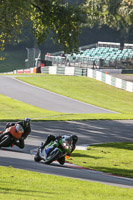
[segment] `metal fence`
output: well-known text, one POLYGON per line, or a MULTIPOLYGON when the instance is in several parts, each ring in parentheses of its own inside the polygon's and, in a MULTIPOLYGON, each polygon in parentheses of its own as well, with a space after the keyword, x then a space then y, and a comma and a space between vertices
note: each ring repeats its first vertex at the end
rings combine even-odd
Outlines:
POLYGON ((27 52, 27 59, 25 61, 25 68, 29 68, 34 67, 37 65, 37 61, 41 58, 41 50, 40 49, 30 48, 26 48, 27 52))
POLYGON ((61 66, 79 67, 84 68, 84 67, 91 68, 96 68, 94 69, 101 68, 113 68, 117 69, 122 68, 132 68, 133 66, 133 59, 117 60, 108 60, 108 61, 103 59, 95 60, 95 58, 91 57, 84 57, 86 56, 80 57, 75 57, 71 56, 66 58, 67 57, 55 56, 45 55, 45 60, 50 61, 51 61, 52 65, 61 66))

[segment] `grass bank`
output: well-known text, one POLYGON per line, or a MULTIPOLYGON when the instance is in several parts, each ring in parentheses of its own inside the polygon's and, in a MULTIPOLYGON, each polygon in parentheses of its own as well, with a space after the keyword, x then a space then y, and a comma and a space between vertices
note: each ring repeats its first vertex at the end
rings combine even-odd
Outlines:
POLYGON ((10 200, 39 200, 43 199, 47 200, 51 199, 58 200, 58 199, 65 200, 84 200, 88 199, 95 200, 110 200, 114 199, 121 200, 132 200, 133 194, 133 190, 124 188, 119 188, 98 183, 94 183, 85 181, 77 180, 71 178, 67 178, 56 176, 47 175, 34 172, 26 171, 22 170, 14 169, 11 167, 0 167, 1 174, 0 177, 0 199, 3 200, 3 199, 10 200))
POLYGON ((74 151, 69 159, 70 162, 78 165, 87 168, 94 170, 101 171, 108 173, 110 173, 116 175, 120 175, 120 176, 133 178, 133 142, 124 142, 122 143, 111 143, 95 145, 88 147, 88 149, 86 150, 76 150, 74 151))
POLYGON ((69 97, 91 104, 107 109, 115 111, 121 113, 119 114, 90 114, 72 115, 77 119, 81 118, 82 119, 91 119, 133 119, 133 93, 128 92, 114 87, 106 84, 102 82, 86 77, 67 76, 57 75, 43 75, 45 76, 27 77, 29 78, 23 77, 18 77, 18 79, 37 86, 63 95, 69 97))
POLYGON ((16 120, 23 119, 28 116, 29 117, 33 120, 42 119, 42 120, 49 119, 60 116, 59 117, 63 115, 62 113, 54 112, 55 111, 50 111, 33 106, 30 105, 13 99, 5 96, 4 95, 0 95, 0 109, 1 107, 0 116, 0 120, 5 121, 16 120))
MULTIPOLYGON (((7 97, 0 95, 0 102, 1 112, 0 119, 3 120, 21 119, 28 116, 33 119, 56 120, 71 120, 94 119, 133 119, 133 94, 107 85, 98 81, 85 77, 77 77, 57 76, 45 75, 37 76, 30 77, 19 77, 19 79, 35 85, 61 94, 73 98, 102 107, 116 111, 122 114, 74 114, 60 113, 49 111, 25 104, 7 97)), ((17 199, 29 200, 52 199, 57 200, 55 199, 68 200, 75 199, 84 200, 88 199, 95 200, 110 200, 114 199, 121 200, 132 200, 133 192, 131 189, 126 189, 109 186, 101 184, 67 178, 59 177, 21 170, 15 169, 11 167, 0 167, 1 174, 0 177, 0 199, 12 200, 17 199)), ((132 155, 133 145, 132 143, 123 143, 119 144, 108 144, 92 146, 86 151, 74 151, 69 161, 78 165, 92 169, 99 170, 128 177, 133 177, 132 171, 133 167, 132 155)))
POLYGON ((74 76, 74 77, 69 76, 57 75, 49 75, 41 74, 33 75, 25 75, 17 76, 18 79, 34 85, 66 96, 85 102, 91 104, 107 109, 112 110, 118 112, 118 114, 108 114, 100 113, 92 114, 94 113, 84 114, 76 114, 60 113, 46 110, 35 107, 12 99, 1 95, 0 98, 0 103, 2 114, 0 117, 0 120, 5 119, 3 120, 17 119, 17 118, 21 119, 28 116, 33 119, 44 120, 77 120, 100 119, 133 119, 133 93, 128 92, 108 85, 99 81, 86 77, 78 77, 74 76))

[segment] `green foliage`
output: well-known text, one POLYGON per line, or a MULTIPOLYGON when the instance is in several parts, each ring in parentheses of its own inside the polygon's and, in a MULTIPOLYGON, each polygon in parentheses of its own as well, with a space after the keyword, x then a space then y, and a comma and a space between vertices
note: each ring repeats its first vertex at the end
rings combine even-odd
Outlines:
POLYGON ((120 29, 122 27, 124 27, 127 31, 129 28, 133 23, 133 1, 131 0, 91 0, 87 0, 87 3, 84 5, 88 14, 88 24, 89 26, 93 26, 97 24, 102 25, 107 25, 110 27, 115 27, 118 29, 120 29))
POLYGON ((22 27, 24 26, 25 22, 24 20, 28 19, 29 13, 29 11, 27 5, 28 4, 27 1, 11 0, 1 0, 0 9, 0 45, 0 49, 3 50, 6 43, 11 43, 13 39, 14 42, 19 42, 19 35, 20 35, 22 31, 22 27))
POLYGON ((65 0, 48 0, 50 1, 42 0, 1 0, 0 9, 0 50, 3 50, 6 44, 12 43, 16 43, 20 42, 22 31, 24 26, 30 23, 31 25, 31 32, 34 33, 39 45, 44 41, 45 41, 50 32, 53 42, 59 44, 60 47, 64 49, 65 52, 77 51, 79 43, 78 42, 78 38, 80 34, 80 26, 88 26, 92 28, 96 25, 103 26, 101 25, 106 25, 110 27, 117 27, 117 29, 121 29, 122 26, 126 31, 132 26, 133 22, 133 4, 132 0, 81 0, 83 1, 74 0, 73 2, 65 0))
POLYGON ((70 3, 65 3, 65 1, 61 1, 57 0, 53 1, 40 1, 42 0, 35 2, 33 5, 33 12, 31 18, 31 19, 33 26, 33 30, 35 33, 36 37, 38 40, 39 44, 43 42, 49 32, 52 31, 53 33, 53 38, 52 36, 53 41, 59 43, 57 44, 62 44, 63 47, 65 52, 69 52, 73 49, 77 49, 78 47, 78 42, 77 38, 79 35, 79 26, 83 20, 82 14, 83 14, 82 10, 80 8, 77 4, 73 5, 69 4, 70 3))
POLYGON ((72 49, 78 49, 78 40, 77 40, 79 33, 79 26, 84 19, 83 15, 86 14, 81 10, 80 5, 67 3, 65 0, 61 1, 57 0, 53 1, 53 0, 46 1, 38 0, 31 0, 27 1, 19 0, 2 0, 0 7, 0 49, 3 50, 6 43, 11 43, 12 41, 19 42, 20 35, 22 32, 23 27, 29 20, 32 24, 32 31, 38 40, 38 44, 41 44, 46 38, 49 32, 52 31, 53 33, 53 40, 58 43, 62 45, 65 51, 68 52, 72 51, 72 49))

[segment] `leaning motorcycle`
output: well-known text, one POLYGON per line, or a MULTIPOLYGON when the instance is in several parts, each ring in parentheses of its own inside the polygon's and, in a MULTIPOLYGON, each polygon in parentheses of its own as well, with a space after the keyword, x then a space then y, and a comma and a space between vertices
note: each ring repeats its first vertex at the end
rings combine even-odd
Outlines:
POLYGON ((67 156, 66 155, 71 153, 72 147, 72 140, 70 136, 64 136, 58 139, 59 140, 51 141, 47 146, 46 144, 45 148, 42 148, 42 145, 40 145, 34 158, 35 161, 38 162, 42 160, 43 160, 45 164, 49 164, 53 162, 54 161, 55 161, 63 156, 67 156))
POLYGON ((1 132, 0 137, 0 148, 3 147, 12 147, 17 140, 19 140, 24 132, 24 131, 23 127, 19 124, 17 124, 8 128, 3 132, 1 132))

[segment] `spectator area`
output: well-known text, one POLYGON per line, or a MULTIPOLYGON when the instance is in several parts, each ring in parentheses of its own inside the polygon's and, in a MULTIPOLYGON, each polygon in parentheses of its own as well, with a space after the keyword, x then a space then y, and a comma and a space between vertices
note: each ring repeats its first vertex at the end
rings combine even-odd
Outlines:
POLYGON ((125 44, 123 49, 121 51, 120 46, 120 44, 118 43, 113 43, 99 42, 93 47, 89 48, 89 46, 85 48, 80 48, 79 52, 78 53, 66 54, 62 56, 61 55, 53 56, 50 58, 49 58, 46 56, 45 55, 45 59, 51 59, 52 63, 55 64, 60 65, 70 66, 87 67, 92 68, 109 67, 118 68, 120 67, 125 68, 125 66, 133 64, 133 44, 125 44))

